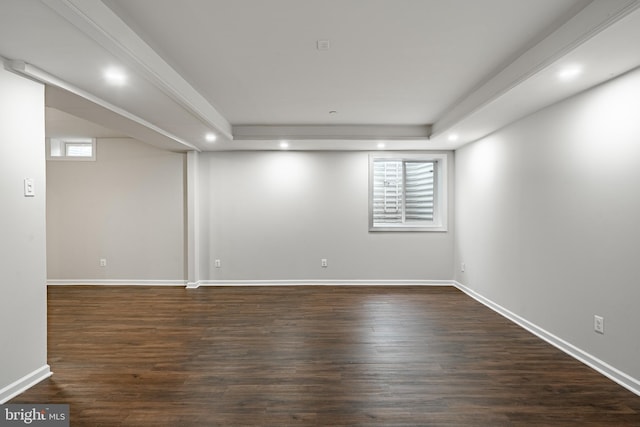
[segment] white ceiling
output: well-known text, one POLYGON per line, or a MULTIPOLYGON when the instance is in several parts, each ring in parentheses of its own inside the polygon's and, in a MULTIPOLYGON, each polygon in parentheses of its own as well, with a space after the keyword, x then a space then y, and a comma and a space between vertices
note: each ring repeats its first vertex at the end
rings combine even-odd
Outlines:
POLYGON ((106 4, 114 10, 215 106, 232 124, 417 124, 434 123, 457 100, 546 31, 554 21, 582 2, 555 0, 446 0, 442 1, 406 0, 331 0, 313 1, 287 0, 255 1, 231 0, 178 2, 174 0, 107 0, 106 4), (329 51, 317 51, 316 42, 320 39, 330 40, 329 51), (328 116, 330 110, 339 111, 332 117, 328 116))
POLYGON ((277 149, 280 139, 290 140, 290 149, 374 149, 382 139, 388 149, 452 149, 481 137, 523 116, 640 65, 637 43, 640 38, 640 0, 139 0, 1 0, 0 5, 0 53, 9 68, 47 83, 47 133, 51 136, 130 136, 172 150, 277 149), (567 64, 580 64, 585 72, 571 83, 559 83, 555 73, 567 64), (106 83, 102 74, 107 67, 118 67, 127 74, 127 83, 117 88, 106 83), (214 143, 205 142, 204 134, 214 131, 219 139, 214 143), (329 50, 317 50, 317 40, 329 40, 329 50), (461 137, 456 142, 447 140, 453 130, 461 137))

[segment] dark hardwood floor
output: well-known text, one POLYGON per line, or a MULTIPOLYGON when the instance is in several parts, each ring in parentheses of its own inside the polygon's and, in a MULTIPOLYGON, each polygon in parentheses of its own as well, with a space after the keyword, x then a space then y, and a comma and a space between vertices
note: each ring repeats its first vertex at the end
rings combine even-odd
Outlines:
POLYGON ((72 426, 284 426, 291 425, 352 426, 640 426, 640 398, 474 301, 454 288, 408 287, 238 287, 187 289, 175 287, 49 287, 49 362, 55 375, 14 399, 10 403, 70 403, 72 426))

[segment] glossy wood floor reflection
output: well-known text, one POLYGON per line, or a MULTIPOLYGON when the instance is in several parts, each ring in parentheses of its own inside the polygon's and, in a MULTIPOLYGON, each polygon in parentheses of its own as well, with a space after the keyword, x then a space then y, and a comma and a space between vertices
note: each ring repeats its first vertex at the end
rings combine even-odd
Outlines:
POLYGON ((55 375, 10 402, 71 404, 71 426, 285 426, 290 425, 353 426, 640 426, 640 398, 518 327, 453 288, 407 287, 259 287, 187 289, 175 287, 49 287, 49 362, 55 375))

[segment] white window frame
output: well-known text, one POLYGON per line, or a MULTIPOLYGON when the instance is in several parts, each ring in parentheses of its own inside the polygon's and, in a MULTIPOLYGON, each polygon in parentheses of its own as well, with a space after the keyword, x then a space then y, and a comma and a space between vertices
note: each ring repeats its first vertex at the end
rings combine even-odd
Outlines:
POLYGON ((96 161, 96 138, 47 138, 46 143, 46 159, 53 161, 96 161), (67 156, 67 145, 87 145, 91 144, 91 156, 67 156))
POLYGON ((447 183, 448 173, 448 155, 445 153, 400 153, 387 152, 383 153, 373 153, 369 155, 369 231, 376 232, 402 232, 406 231, 427 232, 442 232, 448 230, 448 187, 447 183), (378 160, 393 160, 406 162, 415 161, 433 162, 435 166, 434 207, 434 220, 428 224, 424 224, 416 225, 412 223, 407 223, 375 225, 373 217, 374 162, 378 160))

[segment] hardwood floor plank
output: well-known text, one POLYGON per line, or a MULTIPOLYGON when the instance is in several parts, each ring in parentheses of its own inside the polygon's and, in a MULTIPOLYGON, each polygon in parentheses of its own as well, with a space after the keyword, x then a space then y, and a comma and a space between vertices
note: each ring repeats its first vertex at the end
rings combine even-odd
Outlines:
POLYGON ((55 287, 49 288, 49 360, 55 375, 14 399, 10 403, 70 403, 72 426, 221 426, 251 425, 270 426, 304 425, 335 426, 640 426, 640 398, 522 329, 453 288, 411 287, 240 287, 187 289, 167 287, 55 287))

